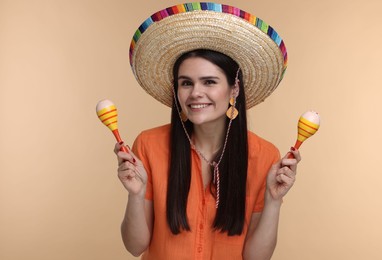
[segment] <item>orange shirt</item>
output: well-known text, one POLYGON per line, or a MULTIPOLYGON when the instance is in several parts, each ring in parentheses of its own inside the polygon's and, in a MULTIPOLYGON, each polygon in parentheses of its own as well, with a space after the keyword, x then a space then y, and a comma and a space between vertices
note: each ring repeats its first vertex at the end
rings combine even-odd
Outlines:
POLYGON ((142 161, 148 174, 148 178, 146 194, 146 199, 153 201, 154 219, 152 237, 149 247, 143 255, 142 259, 168 260, 205 259, 230 260, 241 259, 246 235, 250 220, 253 212, 261 212, 263 208, 265 187, 267 173, 271 165, 277 161, 280 157, 278 149, 272 144, 259 137, 252 132, 248 132, 249 153, 248 162, 246 212, 244 229, 242 235, 231 236, 214 230, 212 226, 216 212, 215 199, 210 192, 210 187, 204 189, 201 173, 201 161, 197 153, 192 149, 191 154, 192 161, 191 182, 187 206, 187 216, 191 231, 183 231, 177 235, 173 235, 168 227, 166 219, 166 200, 169 163, 169 149, 170 125, 165 125, 141 133, 134 142, 133 151, 142 161))

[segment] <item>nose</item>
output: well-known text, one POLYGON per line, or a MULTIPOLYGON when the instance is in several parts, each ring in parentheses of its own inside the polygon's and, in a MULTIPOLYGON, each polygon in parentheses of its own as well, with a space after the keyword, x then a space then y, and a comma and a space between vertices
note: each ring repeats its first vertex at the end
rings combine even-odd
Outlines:
POLYGON ((191 97, 195 98, 200 97, 202 96, 203 92, 203 90, 201 84, 197 83, 195 83, 192 89, 191 93, 191 97))

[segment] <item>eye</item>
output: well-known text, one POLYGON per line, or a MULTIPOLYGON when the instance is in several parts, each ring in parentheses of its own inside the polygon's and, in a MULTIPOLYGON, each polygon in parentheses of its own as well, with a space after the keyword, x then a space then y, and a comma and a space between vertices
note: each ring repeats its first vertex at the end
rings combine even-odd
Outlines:
POLYGON ((211 85, 216 84, 216 81, 212 80, 206 80, 205 83, 205 85, 211 85))
POLYGON ((191 86, 194 84, 189 80, 183 80, 179 82, 179 86, 191 86))

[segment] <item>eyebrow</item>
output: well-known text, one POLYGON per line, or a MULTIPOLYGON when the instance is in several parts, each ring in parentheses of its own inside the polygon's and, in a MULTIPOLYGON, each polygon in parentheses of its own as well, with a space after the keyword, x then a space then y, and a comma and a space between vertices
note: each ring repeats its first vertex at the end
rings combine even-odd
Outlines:
MULTIPOLYGON (((211 79, 219 80, 219 77, 211 76, 207 76, 199 78, 200 80, 204 80, 211 79)), ((185 79, 191 80, 191 78, 186 76, 181 75, 181 76, 178 77, 178 80, 185 79)))

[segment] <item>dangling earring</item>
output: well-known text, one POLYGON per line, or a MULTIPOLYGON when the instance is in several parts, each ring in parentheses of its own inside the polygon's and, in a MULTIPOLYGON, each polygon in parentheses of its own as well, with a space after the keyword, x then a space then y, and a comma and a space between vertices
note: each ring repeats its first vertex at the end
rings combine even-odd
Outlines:
POLYGON ((235 107, 235 105, 236 101, 234 97, 231 97, 229 102, 231 106, 228 109, 226 113, 227 117, 233 120, 237 117, 239 112, 238 111, 235 107))
POLYGON ((239 90, 239 81, 240 83, 239 77, 239 73, 240 69, 239 67, 236 73, 235 82, 235 92, 236 92, 233 97, 230 98, 230 100, 229 104, 231 105, 228 109, 226 113, 227 117, 233 120, 237 117, 239 113, 237 109, 235 108, 236 102, 236 98, 238 94, 239 90))
POLYGON ((186 122, 188 119, 186 114, 182 111, 180 113, 180 117, 183 122, 186 122))

